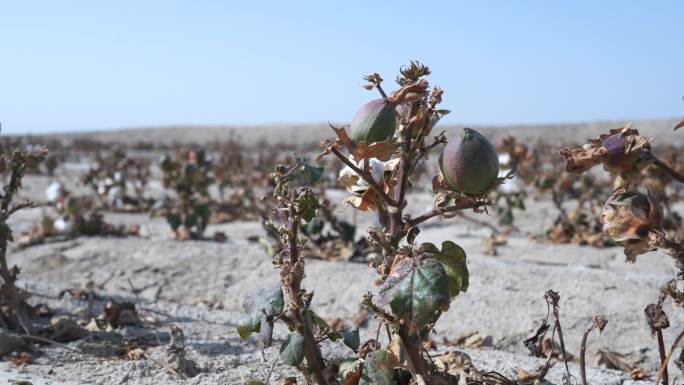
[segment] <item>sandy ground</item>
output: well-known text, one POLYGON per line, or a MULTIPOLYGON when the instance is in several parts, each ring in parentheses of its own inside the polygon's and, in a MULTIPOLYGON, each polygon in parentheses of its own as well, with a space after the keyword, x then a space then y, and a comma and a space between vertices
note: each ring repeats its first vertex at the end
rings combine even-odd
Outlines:
MULTIPOLYGON (((190 357, 203 369, 201 374, 184 382, 191 384, 242 384, 251 379, 264 379, 286 333, 281 326, 276 328, 274 346, 266 350, 264 362, 254 339, 244 343, 235 332, 244 295, 252 290, 277 284, 279 278, 263 245, 246 239, 264 233, 259 222, 237 222, 209 227, 208 234, 222 230, 230 238, 224 244, 206 241, 174 241, 163 219, 150 219, 146 214, 106 214, 110 223, 142 224, 140 237, 118 238, 85 237, 10 251, 10 261, 22 267, 20 284, 34 293, 33 303, 45 303, 59 314, 99 314, 107 297, 137 302, 142 314, 150 320, 144 326, 117 331, 130 341, 145 339, 153 341, 146 360, 126 361, 118 358, 85 356, 56 347, 42 347, 34 365, 19 367, 7 362, 0 363, 0 385, 24 378, 36 384, 171 384, 183 382, 164 368, 171 324, 183 328, 190 357), (59 295, 63 290, 80 287, 90 281, 103 285, 95 291, 106 299, 90 302, 59 295)), ((548 202, 528 201, 527 210, 516 217, 516 225, 525 231, 512 235, 496 256, 484 255, 484 239, 490 231, 458 218, 433 222, 422 229, 418 242, 457 241, 467 252, 471 280, 468 292, 460 295, 436 325, 438 352, 456 349, 441 342, 475 331, 492 339, 492 346, 468 351, 479 369, 499 371, 514 379, 518 368, 532 370, 543 361, 530 357, 522 342, 547 313, 543 293, 550 288, 560 292, 563 329, 568 352, 577 356, 582 335, 594 314, 602 313, 610 320, 604 334, 589 337, 588 356, 601 349, 622 353, 637 361, 649 373, 653 374, 658 364, 657 345, 646 324, 642 309, 656 300, 660 285, 674 275, 675 270, 667 256, 657 251, 640 257, 637 264, 626 264, 621 249, 545 244, 530 240, 528 236, 547 229, 556 215, 548 202)), ((314 310, 323 317, 337 317, 350 326, 364 293, 377 291, 374 272, 362 263, 307 260, 306 288, 314 291, 314 310)), ((631 384, 626 373, 590 368, 588 381, 593 384, 631 384)), ((40 217, 42 208, 21 211, 11 221, 16 233, 24 232, 40 217)), ((664 333, 669 345, 684 322, 684 314, 667 303, 666 310, 673 326, 664 333)), ((39 199, 50 179, 32 176, 26 181, 24 195, 39 199)), ((417 192, 410 197, 416 214, 431 206, 431 195, 417 192)), ((325 344, 326 356, 340 358, 351 353, 340 345, 325 344)), ((284 376, 297 374, 290 368, 277 364, 271 377, 272 384, 284 376)), ((595 136, 598 125, 571 132, 580 140, 595 136)), ((361 331, 362 340, 373 336, 377 322, 372 319, 361 331)), ((104 342, 87 339, 67 344, 85 349, 104 342)), ((547 379, 560 385, 562 368, 558 364, 547 379)), ((358 216, 360 230, 373 223, 371 217, 362 214, 358 216)), ((669 121, 661 121, 648 127, 672 130, 669 121)), ((73 171, 59 177, 74 185, 73 171)), ((539 127, 518 132, 539 136, 539 127)), ((571 372, 579 380, 579 369, 573 362, 571 372)), ((681 372, 671 365, 671 380, 681 372)), ((549 132, 565 131, 564 126, 554 126, 549 132)), ((342 197, 342 192, 331 192, 332 197, 342 197)), ((350 209, 340 213, 350 218, 350 209)), ((249 134, 256 141, 258 131, 249 134)), ((214 138, 209 133, 199 138, 214 138)))
MULTIPOLYGON (((170 143, 187 143, 191 142, 202 143, 221 141, 229 139, 238 139, 249 145, 254 145, 260 142, 275 144, 298 144, 311 142, 313 138, 332 138, 333 134, 327 123, 302 125, 278 124, 248 126, 177 126, 153 128, 134 128, 122 130, 102 130, 91 132, 55 135, 50 136, 60 138, 83 138, 106 142, 133 143, 141 142, 170 143)), ((675 133, 672 129, 682 117, 674 117, 669 119, 635 120, 567 123, 563 124, 550 124, 499 126, 485 126, 463 122, 462 124, 440 125, 438 131, 446 130, 448 134, 467 126, 478 130, 491 139, 496 140, 507 135, 513 134, 521 140, 534 141, 538 139, 549 140, 560 137, 559 143, 577 142, 582 143, 589 138, 595 138, 598 134, 631 122, 643 135, 658 136, 663 143, 682 143, 683 139, 681 133, 675 133)), ((340 126, 349 122, 337 122, 336 125, 340 126)))

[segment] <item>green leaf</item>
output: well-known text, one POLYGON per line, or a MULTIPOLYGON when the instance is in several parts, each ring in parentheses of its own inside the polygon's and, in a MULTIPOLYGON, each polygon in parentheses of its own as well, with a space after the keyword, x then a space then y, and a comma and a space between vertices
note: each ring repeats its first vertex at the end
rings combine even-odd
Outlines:
POLYGON ((302 229, 305 234, 310 236, 319 234, 322 230, 324 226, 324 222, 320 219, 316 218, 314 218, 308 222, 302 229))
POLYGON ((519 198, 515 203, 515 207, 521 210, 525 210, 526 209, 524 201, 522 198, 519 198))
POLYGON ((392 356, 387 350, 377 350, 370 353, 366 356, 360 381, 359 381, 358 385, 395 385, 394 376, 395 373, 392 356))
POLYGON ((350 348, 355 352, 357 352, 360 344, 360 339, 359 332, 358 328, 352 331, 340 331, 339 333, 341 336, 344 344, 350 348))
POLYGON ((309 186, 317 183, 323 177, 324 167, 320 166, 314 166, 309 163, 307 159, 301 158, 296 159, 300 164, 297 174, 295 178, 297 183, 303 186, 309 186))
POLYGON ((304 358, 304 337, 296 333, 292 333, 287 337, 280 350, 280 357, 283 362, 288 365, 296 367, 300 365, 304 358))
POLYGON ((184 224, 187 229, 194 227, 197 223, 197 217, 195 214, 191 214, 187 216, 184 224))
POLYGON ((505 226, 512 225, 514 220, 513 213, 511 209, 507 209, 503 210, 502 215, 500 219, 500 223, 505 226))
POLYGON ((442 263, 448 277, 449 287, 449 294, 452 299, 461 292, 466 292, 469 285, 469 274, 466 262, 466 255, 464 250, 452 241, 444 241, 442 244, 442 251, 438 250, 434 244, 428 243, 421 244, 421 250, 430 254, 435 259, 442 263))
POLYGON ((389 304, 392 311, 396 316, 414 323, 420 328, 433 321, 438 317, 438 312, 448 309, 450 301, 449 292, 449 280, 443 264, 435 259, 428 259, 421 261, 410 258, 405 258, 396 262, 390 274, 380 290, 380 294, 383 304, 389 304))
POLYGON ((170 226, 173 230, 177 230, 180 227, 181 223, 181 219, 179 215, 177 214, 170 214, 166 216, 166 219, 170 226))
POLYGON ((201 203, 203 204, 198 204, 194 206, 193 211, 194 215, 202 219, 203 223, 207 221, 211 215, 211 209, 209 204, 207 203, 201 203))
POLYGON ((341 221, 340 220, 339 225, 341 228, 342 232, 340 235, 343 240, 349 242, 353 242, 356 230, 356 226, 346 221, 341 221))
POLYGON ((160 168, 164 171, 169 172, 173 170, 174 166, 173 160, 172 159, 170 155, 166 154, 160 158, 160 168))
POLYGON ((302 213, 302 219, 308 222, 313 220, 316 216, 316 211, 319 206, 319 202, 317 197, 313 193, 309 192, 299 197, 297 200, 298 211, 302 213))
MULTIPOLYGON (((274 317, 282 313, 284 305, 283 295, 280 286, 273 288, 265 288, 258 291, 253 294, 246 297, 243 303, 243 308, 247 316, 238 326, 237 331, 241 338, 246 340, 253 333, 261 331, 261 319, 265 312, 268 323, 272 323, 274 317)), ((268 326, 272 327, 272 324, 268 326)))

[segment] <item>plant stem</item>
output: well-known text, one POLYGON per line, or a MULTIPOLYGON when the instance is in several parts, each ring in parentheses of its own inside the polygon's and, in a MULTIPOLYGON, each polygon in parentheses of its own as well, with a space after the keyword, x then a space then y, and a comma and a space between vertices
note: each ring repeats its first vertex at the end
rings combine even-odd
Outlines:
MULTIPOLYGON (((390 230, 394 247, 398 247, 399 242, 405 233, 403 215, 404 202, 406 193, 411 166, 411 160, 413 152, 412 129, 412 125, 410 124, 404 129, 403 144, 399 173, 397 177, 399 183, 395 186, 394 195, 394 199, 399 203, 395 211, 390 213, 391 226, 390 230)), ((405 323, 399 324, 398 333, 405 347, 412 368, 416 375, 420 375, 427 380, 429 372, 425 361, 422 356, 422 347, 419 335, 412 336, 410 332, 410 326, 405 323)))
POLYGON ((653 160, 654 164, 673 178, 681 183, 684 183, 684 176, 683 176, 658 159, 654 157, 653 160))
POLYGON ((0 277, 2 280, 0 287, 0 297, 4 298, 10 305, 13 313, 20 327, 29 335, 35 334, 36 330, 33 324, 25 312, 27 306, 25 302, 20 298, 18 290, 15 284, 16 278, 15 274, 11 272, 7 262, 7 251, 8 243, 11 238, 11 231, 9 227, 6 223, 10 214, 15 211, 11 207, 11 203, 15 194, 21 186, 21 179, 26 168, 26 163, 15 164, 13 161, 9 183, 4 188, 4 192, 0 206, 0 277))
POLYGON ((387 96, 385 92, 379 82, 375 86, 378 91, 383 99, 387 99, 387 96))
POLYGON ((587 339, 589 334, 593 329, 593 323, 585 332, 583 336, 581 344, 579 361, 582 384, 587 385, 586 372, 586 359, 585 361, 586 347, 587 339))
POLYGON ((415 372, 425 378, 428 374, 427 366, 422 357, 422 349, 419 338, 416 336, 411 336, 409 326, 406 324, 400 324, 398 331, 399 336, 403 342, 411 365, 415 372))
POLYGON ((660 328, 656 332, 659 349, 660 361, 662 368, 663 385, 668 385, 669 381, 668 371, 666 363, 666 357, 665 346, 662 331, 660 328))
POLYGON ((441 144, 447 144, 446 138, 444 135, 446 131, 442 131, 439 135, 435 136, 434 142, 427 146, 420 148, 417 150, 410 168, 411 174, 418 165, 423 157, 429 153, 432 149, 441 144))
POLYGON ((661 367, 657 374, 656 380, 655 380, 654 384, 659 384, 666 370, 668 363, 672 356, 677 346, 684 337, 684 329, 677 337, 672 345, 670 350, 665 360, 661 363, 661 367))
POLYGON ((303 277, 303 263, 299 259, 300 257, 298 239, 298 232, 301 219, 293 204, 288 208, 289 214, 289 222, 287 235, 290 270, 290 274, 282 279, 283 285, 289 288, 287 291, 290 297, 291 315, 294 321, 298 331, 304 338, 304 352, 307 363, 318 385, 327 385, 327 382, 322 372, 321 363, 323 362, 321 353, 313 332, 311 316, 300 295, 301 287, 301 280, 303 277), (302 265, 302 271, 297 271, 297 265, 302 265))
POLYGON ((416 226, 436 216, 439 216, 449 212, 460 211, 471 208, 475 208, 487 205, 487 202, 482 201, 466 200, 468 201, 463 201, 450 206, 444 207, 440 207, 432 209, 432 210, 417 217, 411 219, 406 223, 411 227, 416 226))
POLYGON ((404 134, 403 141, 403 150, 401 156, 401 165, 399 171, 399 184, 396 189, 395 196, 395 200, 397 201, 398 205, 403 207, 404 203, 410 170, 413 150, 412 147, 412 125, 410 122, 405 128, 403 134, 404 134))

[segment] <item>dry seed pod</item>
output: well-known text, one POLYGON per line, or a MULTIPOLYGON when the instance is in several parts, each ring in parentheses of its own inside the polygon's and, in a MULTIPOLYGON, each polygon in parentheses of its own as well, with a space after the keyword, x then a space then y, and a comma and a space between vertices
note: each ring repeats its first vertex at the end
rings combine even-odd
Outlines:
POLYGON ((620 134, 612 134, 603 140, 601 147, 607 149, 607 154, 605 163, 608 170, 615 171, 629 171, 635 169, 635 168, 641 157, 641 151, 628 151, 628 141, 620 134))
POLYGON ((394 106, 385 99, 381 98, 370 101, 363 105, 354 117, 350 126, 352 135, 352 139, 356 142, 365 142, 370 143, 384 141, 393 137, 397 127, 397 118, 394 106))
POLYGON ((440 170, 448 187, 455 191, 470 195, 480 195, 491 189, 496 182, 499 172, 499 162, 498 155, 494 146, 488 139, 475 130, 468 128, 464 128, 458 137, 450 139, 439 158, 440 170))

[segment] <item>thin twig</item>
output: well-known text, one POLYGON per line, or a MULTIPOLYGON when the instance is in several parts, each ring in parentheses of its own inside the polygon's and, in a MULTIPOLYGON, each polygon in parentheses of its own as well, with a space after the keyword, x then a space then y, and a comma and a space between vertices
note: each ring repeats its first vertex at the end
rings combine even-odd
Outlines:
POLYGON ((657 166, 673 178, 681 183, 684 183, 684 176, 678 173, 678 172, 671 168, 669 166, 658 159, 654 157, 653 160, 653 164, 657 166))
POLYGON ((378 91, 383 99, 387 99, 387 95, 380 84, 381 83, 378 83, 374 85, 378 91))
POLYGON ((586 344, 589 333, 593 330, 593 324, 584 332, 581 344, 579 361, 581 378, 583 385, 587 385, 586 372, 586 361, 585 357, 586 351, 586 344))
POLYGON ((265 382, 266 385, 270 385, 269 384, 270 379, 275 367, 279 360, 279 356, 277 355, 274 359, 272 364, 271 365, 266 377, 265 382))
MULTIPOLYGON (((658 329, 656 332, 659 348, 660 361, 661 365, 665 362, 666 358, 665 346, 663 337, 662 330, 658 329)), ((669 378, 667 366, 663 366, 663 385, 668 385, 669 381, 669 378)))
POLYGON ((432 149, 441 144, 445 144, 447 143, 444 130, 440 134, 434 137, 434 141, 429 145, 418 149, 413 161, 412 165, 410 169, 410 173, 413 173, 414 170, 418 165, 424 156, 428 154, 432 149))
POLYGON ((411 227, 416 226, 436 216, 439 216, 449 212, 460 211, 467 209, 480 207, 485 206, 489 203, 485 201, 478 201, 468 200, 457 204, 445 207, 439 207, 432 209, 432 210, 417 217, 411 219, 406 223, 411 227))
POLYGON ((666 366, 667 367, 668 363, 672 356, 677 346, 684 337, 684 329, 677 337, 672 345, 670 350, 664 362, 661 363, 661 367, 657 374, 656 380, 655 380, 654 384, 658 385, 663 377, 666 366))
POLYGON ((349 167, 367 183, 373 188, 373 189, 388 205, 396 207, 397 203, 388 195, 384 191, 381 186, 380 186, 365 172, 358 167, 345 156, 336 149, 331 147, 330 149, 332 153, 340 159, 344 163, 349 167))
POLYGON ((57 342, 53 340, 33 335, 21 335, 20 338, 27 340, 49 344, 62 348, 66 350, 84 355, 89 355, 82 350, 75 348, 70 347, 64 344, 57 342))
POLYGON ((375 336, 375 345, 376 349, 379 349, 380 347, 379 337, 382 325, 383 325, 383 323, 382 319, 379 319, 378 321, 378 325, 375 336))

